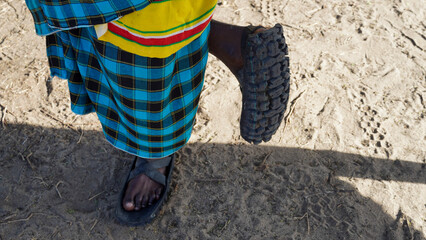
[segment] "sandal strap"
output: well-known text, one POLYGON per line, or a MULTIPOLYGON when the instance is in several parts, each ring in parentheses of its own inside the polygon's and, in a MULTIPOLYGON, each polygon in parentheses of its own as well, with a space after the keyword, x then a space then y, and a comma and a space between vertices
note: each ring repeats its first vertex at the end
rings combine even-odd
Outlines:
POLYGON ((156 160, 147 162, 147 160, 143 158, 137 157, 134 167, 129 176, 129 180, 137 176, 137 175, 144 174, 153 180, 165 186, 166 184, 166 176, 165 176, 157 170, 160 168, 169 166, 170 162, 172 159, 173 158, 170 156, 156 160))

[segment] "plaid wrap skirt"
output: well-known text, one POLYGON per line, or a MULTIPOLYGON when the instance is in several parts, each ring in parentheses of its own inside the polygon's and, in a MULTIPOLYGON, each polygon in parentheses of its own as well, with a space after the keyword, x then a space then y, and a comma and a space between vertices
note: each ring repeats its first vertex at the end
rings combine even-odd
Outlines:
POLYGON ((150 158, 159 158, 172 154, 180 148, 189 140, 203 83, 208 54, 207 42, 210 26, 209 24, 201 35, 179 50, 166 58, 150 58, 129 53, 110 43, 98 40, 94 25, 105 24, 137 11, 141 11, 154 2, 165 2, 169 0, 101 0, 93 1, 71 0, 25 0, 34 20, 36 34, 46 36, 48 58, 52 77, 56 76, 68 80, 72 111, 77 114, 96 113, 100 121, 107 141, 119 149, 141 157, 150 158))
POLYGON ((129 153, 146 158, 158 158, 170 155, 183 146, 189 139, 197 110, 199 99, 203 84, 208 55, 208 38, 210 27, 209 25, 202 35, 172 55, 166 58, 149 58, 129 53, 109 43, 97 40, 95 31, 93 27, 79 28, 57 32, 46 37, 48 58, 52 76, 68 79, 71 101, 71 108, 74 113, 79 114, 96 113, 101 123, 106 139, 114 146, 129 153))

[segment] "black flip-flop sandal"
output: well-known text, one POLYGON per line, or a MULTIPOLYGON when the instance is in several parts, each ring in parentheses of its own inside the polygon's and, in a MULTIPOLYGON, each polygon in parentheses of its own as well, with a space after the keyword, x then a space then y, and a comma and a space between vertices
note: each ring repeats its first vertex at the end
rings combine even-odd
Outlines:
POLYGON ((166 201, 168 192, 170 188, 171 177, 174 165, 175 157, 174 154, 168 157, 149 162, 145 159, 138 157, 135 158, 131 171, 129 173, 124 186, 121 192, 117 207, 116 208, 116 218, 119 223, 130 226, 142 226, 151 222, 156 216, 160 210, 164 202, 166 201), (153 180, 165 186, 164 187, 159 199, 152 205, 145 207, 138 211, 126 211, 122 206, 122 200, 124 196, 128 182, 133 178, 143 173, 153 180), (161 174, 157 169, 161 168, 167 166, 165 175, 161 174))
POLYGON ((244 63, 244 67, 238 72, 236 76, 240 84, 243 98, 242 110, 240 122, 240 126, 241 136, 250 143, 258 144, 263 141, 268 142, 277 130, 282 122, 289 98, 290 82, 289 59, 287 46, 281 25, 277 24, 272 28, 257 33, 253 33, 258 29, 263 27, 255 27, 251 26, 247 27, 242 40, 242 52, 244 63))

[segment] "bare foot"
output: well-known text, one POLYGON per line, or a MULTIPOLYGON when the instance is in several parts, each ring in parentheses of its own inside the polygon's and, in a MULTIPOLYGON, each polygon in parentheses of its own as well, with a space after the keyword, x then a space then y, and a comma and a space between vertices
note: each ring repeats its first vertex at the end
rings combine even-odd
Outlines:
MULTIPOLYGON (((135 177, 128 182, 125 194, 122 201, 122 205, 125 210, 130 211, 137 211, 143 208, 153 204, 155 201, 159 199, 160 195, 163 190, 164 186, 161 184, 154 181, 144 174, 140 174, 135 177)), ((157 170, 164 175, 167 168, 161 168, 157 170)))

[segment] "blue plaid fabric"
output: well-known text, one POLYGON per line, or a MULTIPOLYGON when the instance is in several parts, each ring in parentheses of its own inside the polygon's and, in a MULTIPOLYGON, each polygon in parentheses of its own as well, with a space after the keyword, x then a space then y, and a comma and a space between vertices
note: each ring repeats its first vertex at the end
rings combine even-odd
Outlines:
POLYGON ((37 34, 42 35, 47 35, 62 30, 66 30, 79 27, 90 26, 110 22, 120 17, 135 11, 141 10, 150 4, 151 0, 26 0, 26 3, 33 17, 37 34))
POLYGON ((46 36, 47 50, 51 75, 67 79, 70 92, 72 111, 77 114, 84 114, 95 112, 100 120, 106 139, 114 146, 126 152, 146 158, 158 158, 167 156, 178 150, 189 140, 198 106, 199 99, 203 84, 208 54, 208 38, 210 27, 205 30, 201 36, 174 54, 166 58, 149 58, 129 53, 109 43, 97 40, 95 31, 93 27, 78 27, 53 33, 46 36))

